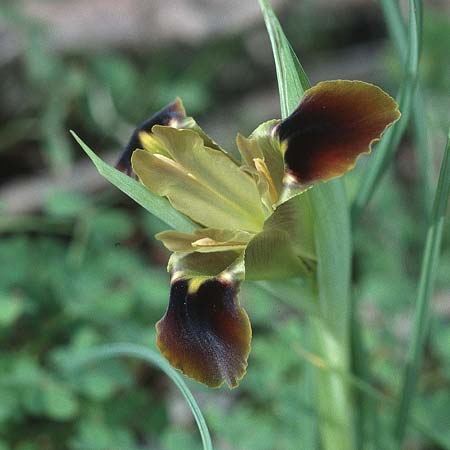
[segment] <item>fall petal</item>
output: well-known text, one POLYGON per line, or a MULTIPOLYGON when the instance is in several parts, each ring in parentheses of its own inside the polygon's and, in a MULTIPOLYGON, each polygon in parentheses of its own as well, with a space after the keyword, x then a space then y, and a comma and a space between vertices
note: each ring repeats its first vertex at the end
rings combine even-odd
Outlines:
POLYGON ((240 305, 237 297, 238 285, 226 278, 220 277, 206 279, 201 278, 179 278, 172 281, 169 306, 164 316, 157 324, 157 344, 161 352, 173 366, 188 376, 211 387, 218 387, 226 382, 230 388, 236 387, 246 371, 251 338, 251 326, 246 312, 240 305))
POLYGON ((397 103, 381 89, 373 85, 359 81, 338 80, 323 82, 306 91, 297 109, 285 120, 280 124, 277 130, 280 140, 288 175, 288 180, 305 185, 320 181, 325 181, 341 175, 354 167, 357 157, 361 154, 370 152, 372 144, 379 139, 385 129, 400 117, 397 103))

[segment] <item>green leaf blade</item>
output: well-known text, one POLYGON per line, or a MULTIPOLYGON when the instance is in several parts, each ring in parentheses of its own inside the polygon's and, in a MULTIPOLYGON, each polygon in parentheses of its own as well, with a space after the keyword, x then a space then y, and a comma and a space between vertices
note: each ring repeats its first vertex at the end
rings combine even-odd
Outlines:
POLYGON ((280 98, 282 117, 285 118, 296 108, 304 92, 311 86, 307 76, 284 33, 276 16, 267 0, 259 0, 264 19, 271 43, 275 62, 280 98))
MULTIPOLYGON (((373 195, 387 169, 407 127, 411 113, 416 88, 418 73, 418 67, 420 48, 420 18, 421 4, 419 0, 410 0, 409 23, 409 32, 408 49, 405 67, 406 67, 404 77, 397 98, 402 116, 398 122, 387 131, 378 145, 375 150, 373 159, 365 174, 362 178, 361 186, 352 205, 351 211, 352 223, 356 224, 373 195)), ((403 48, 403 39, 399 37, 398 47, 403 48)))
POLYGON ((417 296, 412 338, 407 357, 407 361, 404 374, 399 409, 396 424, 396 436, 401 444, 404 440, 406 429, 410 416, 410 412, 419 375, 419 371, 422 359, 424 345, 429 326, 430 307, 434 281, 438 265, 445 217, 450 193, 450 130, 441 167, 434 203, 432 216, 427 234, 423 256, 417 296))
POLYGON ((185 399, 189 406, 197 424, 201 437, 203 446, 203 450, 213 450, 212 442, 207 425, 201 410, 191 392, 183 380, 182 376, 174 369, 170 365, 162 356, 148 348, 140 345, 125 343, 117 343, 95 348, 89 351, 88 354, 75 361, 70 364, 70 369, 75 370, 85 365, 105 359, 117 357, 129 357, 138 358, 149 363, 163 371, 175 384, 185 399))
MULTIPOLYGON (((349 357, 348 353, 349 339, 348 333, 349 327, 351 244, 350 226, 347 203, 341 179, 325 183, 320 183, 303 194, 309 197, 313 209, 315 241, 318 260, 316 285, 317 289, 313 296, 318 316, 311 321, 312 337, 319 352, 325 359, 331 361, 343 370, 349 367, 349 357)), ((308 79, 267 0, 260 0, 260 4, 273 49, 278 81, 282 117, 286 118, 296 108, 304 93, 311 86, 308 79)), ((352 410, 347 387, 341 378, 335 374, 323 373, 318 372, 315 381, 318 398, 318 413, 321 414, 333 409, 336 420, 334 424, 324 422, 319 425, 323 449, 328 450, 353 450, 352 410)))
POLYGON ((137 181, 114 168, 106 163, 93 152, 78 136, 75 132, 71 131, 71 133, 77 142, 92 161, 100 174, 110 182, 131 198, 148 211, 164 222, 172 228, 185 232, 191 232, 198 228, 196 224, 173 208, 167 200, 152 193, 137 181))
MULTIPOLYGON (((415 149, 417 154, 418 166, 420 177, 420 194, 424 209, 428 216, 431 212, 434 192, 433 183, 434 176, 433 165, 431 162, 426 109, 426 104, 420 84, 420 80, 417 81, 417 88, 413 99, 412 112, 412 116, 415 138, 415 149)), ((381 0, 381 6, 390 37, 394 44, 401 59, 403 64, 407 64, 408 52, 408 39, 407 30, 404 23, 399 3, 392 0, 381 0)), ((421 32, 421 11, 418 11, 418 28, 421 32)), ((417 42, 421 43, 420 35, 417 42)), ((421 6, 420 1, 417 6, 421 6)))

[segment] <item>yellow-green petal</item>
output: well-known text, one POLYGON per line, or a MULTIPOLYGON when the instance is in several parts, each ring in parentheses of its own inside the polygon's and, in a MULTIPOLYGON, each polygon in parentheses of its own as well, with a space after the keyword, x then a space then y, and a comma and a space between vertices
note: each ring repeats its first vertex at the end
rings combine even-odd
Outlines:
POLYGON ((245 254, 245 279, 256 280, 285 279, 289 278, 309 275, 311 271, 307 264, 299 257, 294 253, 293 244, 289 236, 288 232, 277 229, 269 229, 258 234, 251 240, 246 249, 245 254))
POLYGON ((264 227, 265 230, 277 229, 287 232, 292 243, 292 247, 295 254, 305 259, 314 261, 316 260, 315 243, 313 228, 313 218, 312 209, 310 203, 310 197, 306 195, 296 195, 296 196, 279 205, 271 216, 267 220, 264 227))
POLYGON ((236 143, 241 155, 243 167, 255 176, 260 194, 260 195, 271 214, 273 205, 277 203, 283 187, 284 164, 278 138, 273 132, 280 120, 273 120, 262 124, 247 138, 239 134, 236 139, 236 143))
POLYGON ((169 127, 154 126, 153 135, 164 147, 170 158, 139 150, 135 151, 132 158, 133 169, 144 185, 156 194, 167 197, 174 207, 202 225, 209 228, 240 230, 252 232, 260 231, 263 227, 264 213, 255 182, 251 176, 243 171, 224 153, 204 146, 203 140, 196 132, 189 130, 179 130, 169 127))
POLYGON ((221 194, 227 201, 239 206, 242 214, 251 217, 253 221, 260 222, 263 218, 263 212, 257 189, 253 179, 236 164, 228 155, 221 151, 216 151, 204 145, 203 140, 197 132, 185 129, 179 130, 170 127, 156 126, 152 130, 154 135, 161 139, 173 159, 180 164, 191 174, 212 190, 221 194))
POLYGON ((203 141, 205 146, 212 148, 217 150, 224 151, 212 138, 208 136, 192 117, 184 117, 179 120, 175 128, 182 129, 189 129, 194 131, 201 137, 203 141))

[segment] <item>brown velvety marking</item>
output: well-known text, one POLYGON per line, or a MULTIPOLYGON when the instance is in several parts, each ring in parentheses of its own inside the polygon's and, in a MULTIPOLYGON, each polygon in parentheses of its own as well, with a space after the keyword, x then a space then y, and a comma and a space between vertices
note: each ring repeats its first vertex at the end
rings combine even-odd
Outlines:
POLYGON ((219 387, 224 381, 231 387, 237 386, 240 379, 244 376, 247 365, 247 358, 250 350, 251 330, 249 319, 244 309, 240 307, 237 297, 237 289, 236 285, 218 278, 213 278, 202 282, 195 292, 189 292, 189 281, 185 279, 176 280, 171 286, 170 301, 166 314, 156 325, 157 333, 157 345, 163 354, 173 366, 188 376, 211 387, 219 387))
POLYGON ((130 176, 132 176, 133 172, 131 164, 131 157, 133 152, 138 148, 143 148, 138 134, 143 131, 150 132, 154 125, 168 125, 172 119, 182 119, 186 117, 185 111, 181 101, 178 97, 175 101, 160 110, 145 121, 138 127, 134 131, 128 143, 122 153, 116 165, 116 168, 130 176))
POLYGON ((400 117, 396 102, 380 88, 364 82, 339 80, 320 83, 306 92, 298 108, 285 120, 279 125, 278 132, 281 141, 288 142, 284 156, 287 172, 302 184, 309 184, 318 181, 324 181, 343 174, 354 166, 357 158, 361 153, 370 152, 370 147, 374 140, 377 140, 386 128, 400 117))

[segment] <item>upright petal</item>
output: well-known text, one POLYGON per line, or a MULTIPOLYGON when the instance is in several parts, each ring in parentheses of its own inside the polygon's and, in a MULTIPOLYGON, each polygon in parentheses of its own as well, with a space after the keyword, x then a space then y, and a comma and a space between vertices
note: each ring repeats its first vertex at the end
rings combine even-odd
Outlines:
POLYGON ((295 254, 305 260, 309 260, 309 264, 316 260, 315 241, 314 237, 313 214, 309 196, 303 195, 298 195, 277 206, 275 212, 265 222, 264 230, 281 230, 287 232, 291 243, 291 247, 295 254))
POLYGON ((211 387, 218 387, 226 382, 230 388, 236 387, 246 371, 251 338, 251 326, 246 312, 240 305, 237 296, 239 286, 235 281, 223 276, 209 278, 202 277, 186 278, 174 278, 171 284, 170 303, 164 316, 157 324, 157 345, 162 353, 172 365, 186 375, 211 387))
POLYGON ((354 167, 357 157, 362 153, 369 153, 374 142, 378 140, 387 127, 400 118, 397 103, 381 89, 373 85, 359 81, 338 80, 323 82, 306 91, 298 108, 280 124, 277 130, 280 140, 288 175, 288 180, 305 185, 320 181, 325 181, 341 175, 354 167))
POLYGON ((277 280, 303 276, 307 276, 311 274, 311 268, 308 264, 309 261, 300 257, 295 253, 294 246, 288 232, 280 229, 267 229, 257 234, 249 243, 245 251, 245 277, 249 280, 277 280))
POLYGON ((270 213, 273 211, 273 207, 279 199, 283 185, 284 165, 283 158, 280 149, 280 144, 278 138, 273 132, 280 120, 272 120, 262 124, 247 138, 239 134, 237 136, 236 143, 240 153, 243 167, 255 176, 261 198, 270 213))

